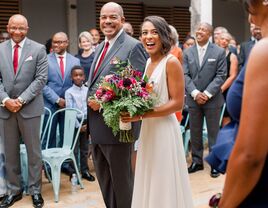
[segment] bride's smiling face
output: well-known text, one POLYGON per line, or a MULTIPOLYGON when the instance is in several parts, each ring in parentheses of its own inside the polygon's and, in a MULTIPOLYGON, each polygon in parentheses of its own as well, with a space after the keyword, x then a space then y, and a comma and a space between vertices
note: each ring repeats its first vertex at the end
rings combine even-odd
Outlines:
POLYGON ((151 22, 147 21, 143 23, 141 33, 141 41, 148 54, 151 55, 161 53, 162 45, 157 29, 155 27, 151 22))

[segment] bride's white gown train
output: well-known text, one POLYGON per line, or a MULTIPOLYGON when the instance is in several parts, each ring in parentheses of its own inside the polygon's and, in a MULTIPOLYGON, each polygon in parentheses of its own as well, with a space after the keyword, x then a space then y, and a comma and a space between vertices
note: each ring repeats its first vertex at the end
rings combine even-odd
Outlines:
MULTIPOLYGON (((193 208, 192 196, 187 169, 187 166, 182 143, 183 142, 178 121, 177 120, 175 114, 163 117, 143 119, 138 149, 134 185, 134 189, 132 203, 132 208, 193 208)), ((154 82, 154 89, 160 99, 159 105, 165 104, 169 100, 166 75, 166 63, 171 55, 168 55, 162 59, 154 71, 150 78, 150 82, 154 82)), ((147 62, 147 67, 150 61, 150 58, 147 62)))

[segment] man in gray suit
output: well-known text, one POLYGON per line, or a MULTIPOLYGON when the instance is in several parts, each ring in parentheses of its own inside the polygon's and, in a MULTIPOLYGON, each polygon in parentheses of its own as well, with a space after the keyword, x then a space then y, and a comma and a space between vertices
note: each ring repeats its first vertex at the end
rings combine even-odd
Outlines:
POLYGON ((30 193, 32 197, 34 207, 42 207, 44 203, 41 193, 41 177, 42 169, 41 150, 39 137, 40 121, 41 115, 44 110, 44 106, 42 90, 47 80, 47 73, 48 67, 46 51, 44 46, 27 38, 28 26, 27 19, 19 13, 10 17, 7 27, 11 39, 0 44, 0 74, 1 78, 0 85, 0 118, 5 130, 1 132, 1 136, 4 140, 4 144, 6 161, 6 176, 8 189, 7 194, 1 202, 0 207, 10 207, 14 203, 22 198, 22 194, 20 170, 20 139, 22 138, 26 146, 28 156, 29 172, 29 180, 28 184, 30 193))
MULTIPOLYGON (((191 47, 184 52, 184 69, 186 92, 186 103, 189 107, 190 130, 192 149, 192 163, 188 170, 189 174, 203 169, 203 144, 202 139, 203 120, 204 116, 206 119, 208 134, 208 139, 209 151, 213 145, 214 145, 219 128, 219 123, 221 108, 224 102, 223 96, 220 90, 221 85, 224 83, 227 69, 224 50, 216 45, 209 42, 209 39, 212 33, 213 29, 211 25, 207 23, 200 23, 196 32, 196 38, 197 44, 193 47, 191 47)), ((219 175, 217 171, 211 168, 211 176, 216 177, 219 175)))
MULTIPOLYGON (((101 112, 99 112, 100 106, 93 100, 89 100, 88 125, 93 144, 92 149, 92 153, 96 172, 106 207, 111 208, 130 208, 131 204, 133 187, 133 177, 131 167, 131 155, 133 144, 131 143, 120 143, 117 137, 113 136, 112 129, 106 126, 101 112)), ((110 2, 102 6, 100 17, 100 26, 101 30, 105 36, 105 41, 102 42, 96 50, 94 59, 91 67, 88 84, 89 89, 88 96, 95 94, 96 86, 99 82, 101 77, 112 73, 112 66, 110 62, 112 58, 117 57, 121 60, 129 60, 134 67, 142 71, 144 71, 146 59, 140 42, 126 34, 123 30, 124 17, 122 7, 116 3, 110 2)), ((134 132, 134 137, 138 138, 139 132, 139 127, 134 132)))

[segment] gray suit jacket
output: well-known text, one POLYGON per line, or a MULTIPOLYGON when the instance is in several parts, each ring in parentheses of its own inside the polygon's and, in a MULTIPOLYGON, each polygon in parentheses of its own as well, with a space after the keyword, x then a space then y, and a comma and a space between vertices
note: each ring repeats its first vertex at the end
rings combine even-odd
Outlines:
POLYGON ((184 63, 183 61, 185 79, 186 97, 186 104, 190 107, 199 107, 196 101, 195 102, 191 95, 191 92, 196 89, 202 92, 206 90, 213 96, 206 104, 202 105, 205 108, 217 108, 222 106, 224 102, 223 96, 220 90, 221 85, 223 84, 226 78, 227 68, 224 49, 221 48, 214 44, 209 43, 208 47, 204 56, 202 64, 200 68, 197 47, 196 45, 185 50, 184 55, 184 63))
MULTIPOLYGON (((14 74, 12 58, 12 48, 10 40, 4 42, 0 44, 0 88, 0 102, 1 104, 4 98, 9 97, 14 99, 20 97, 27 102, 26 103, 19 112, 23 118, 30 118, 34 117, 39 116, 44 112, 44 105, 42 93, 42 90, 46 83, 47 79, 48 66, 47 59, 46 51, 44 46, 38 43, 26 38, 21 54, 19 61, 18 69, 16 75, 14 74)), ((0 118, 4 119, 8 119, 11 113, 3 105, 0 109, 0 118)))
MULTIPOLYGON (((132 65, 137 69, 143 72, 145 67, 146 61, 146 56, 143 47, 139 41, 129 36, 124 32, 118 37, 118 38, 112 47, 106 55, 94 78, 93 73, 98 59, 104 46, 104 41, 99 45, 95 52, 95 57, 92 64, 89 76, 88 85, 89 88, 88 93, 88 97, 94 94, 97 88, 97 85, 100 81, 101 77, 111 74, 112 66, 110 62, 114 57, 118 57, 121 61, 129 60, 132 65)), ((118 144, 118 138, 114 137, 112 131, 104 122, 103 117, 101 112, 95 111, 89 108, 88 113, 88 117, 89 131, 91 135, 93 145, 94 144, 118 144)), ((134 125, 133 129, 135 138, 138 138, 139 132, 139 125, 134 125)))

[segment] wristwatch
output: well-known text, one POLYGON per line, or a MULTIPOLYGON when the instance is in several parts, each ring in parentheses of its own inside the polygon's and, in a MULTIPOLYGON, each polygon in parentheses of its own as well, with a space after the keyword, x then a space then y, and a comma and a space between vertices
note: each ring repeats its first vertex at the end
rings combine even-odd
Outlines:
POLYGON ((26 101, 20 97, 18 97, 19 102, 23 105, 24 103, 25 105, 26 101))

